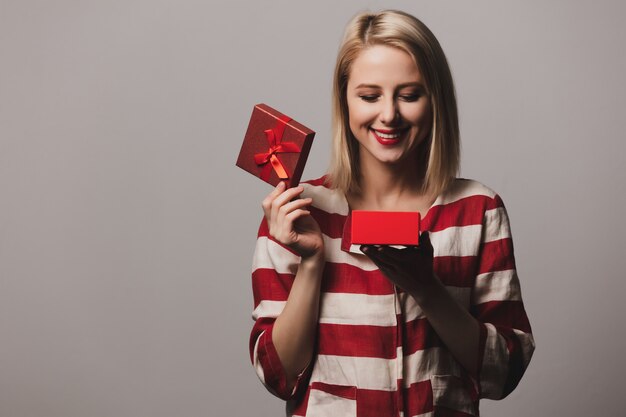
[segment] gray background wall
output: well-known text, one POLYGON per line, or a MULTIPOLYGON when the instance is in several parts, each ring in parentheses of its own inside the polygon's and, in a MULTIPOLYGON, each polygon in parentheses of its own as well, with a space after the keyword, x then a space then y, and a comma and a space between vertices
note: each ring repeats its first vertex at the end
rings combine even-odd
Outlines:
POLYGON ((250 366, 247 347, 252 307, 249 270, 262 199, 271 188, 233 166, 254 103, 267 102, 318 131, 304 178, 319 177, 327 166, 329 149, 331 72, 343 28, 351 16, 362 9, 400 8, 419 16, 438 36, 449 58, 458 91, 463 143, 463 175, 486 183, 501 193, 510 213, 523 292, 538 346, 530 368, 517 390, 502 402, 483 401, 483 416, 618 415, 622 409, 625 339, 625 188, 623 114, 626 107, 624 5, 618 1, 240 1, 154 0, 76 1, 0 0, 0 417, 283 415, 283 404, 264 390, 250 366))

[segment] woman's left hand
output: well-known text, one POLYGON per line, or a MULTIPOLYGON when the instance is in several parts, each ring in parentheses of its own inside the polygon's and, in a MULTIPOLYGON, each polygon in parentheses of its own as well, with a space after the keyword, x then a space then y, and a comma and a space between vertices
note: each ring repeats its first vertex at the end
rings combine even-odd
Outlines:
POLYGON ((414 297, 418 298, 423 288, 433 286, 438 280, 433 273, 433 248, 429 238, 429 233, 425 231, 420 234, 420 242, 418 246, 411 246, 401 249, 394 248, 386 245, 381 246, 367 245, 363 245, 359 248, 366 255, 376 264, 386 277, 398 287, 414 297))

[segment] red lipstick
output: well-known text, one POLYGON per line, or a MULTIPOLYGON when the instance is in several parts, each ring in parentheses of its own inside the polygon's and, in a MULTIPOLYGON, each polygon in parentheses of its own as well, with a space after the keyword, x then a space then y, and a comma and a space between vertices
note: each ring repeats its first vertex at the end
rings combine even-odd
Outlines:
POLYGON ((390 130, 376 129, 371 128, 372 133, 379 143, 385 146, 392 146, 400 142, 406 129, 394 129, 390 130))

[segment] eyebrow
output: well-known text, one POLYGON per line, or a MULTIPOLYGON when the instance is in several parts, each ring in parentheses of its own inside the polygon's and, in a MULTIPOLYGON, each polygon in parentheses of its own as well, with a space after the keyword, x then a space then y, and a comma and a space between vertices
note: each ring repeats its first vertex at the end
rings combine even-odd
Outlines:
MULTIPOLYGON (((412 86, 424 88, 424 87, 425 86, 418 82, 407 82, 409 83, 404 83, 397 86, 399 88, 409 87, 412 86)), ((362 83, 355 87, 355 89, 364 88, 382 88, 378 85, 374 84, 368 84, 362 83)))

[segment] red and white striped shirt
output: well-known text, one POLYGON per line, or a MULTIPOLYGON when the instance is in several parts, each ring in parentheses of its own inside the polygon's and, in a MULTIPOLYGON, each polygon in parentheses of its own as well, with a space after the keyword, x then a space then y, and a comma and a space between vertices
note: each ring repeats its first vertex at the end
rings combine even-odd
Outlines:
POLYGON ((287 415, 340 417, 347 416, 371 417, 456 416, 478 415, 479 398, 501 399, 515 388, 529 363, 535 345, 522 300, 516 269, 508 217, 502 201, 496 193, 476 181, 457 178, 448 190, 439 196, 422 220, 422 230, 429 231, 434 251, 434 270, 452 296, 481 323, 479 373, 472 376, 457 362, 432 328, 414 299, 394 286, 358 248, 350 243, 350 209, 344 194, 339 190, 328 188, 323 178, 305 183, 302 197, 313 197, 311 213, 320 226, 324 237, 326 262, 323 276, 318 329, 313 361, 301 375, 292 391, 287 391, 284 371, 272 341, 273 323, 284 307, 299 264, 299 257, 269 237, 266 220, 262 221, 253 260, 254 325, 250 340, 251 359, 259 377, 270 392, 287 401, 287 415))

